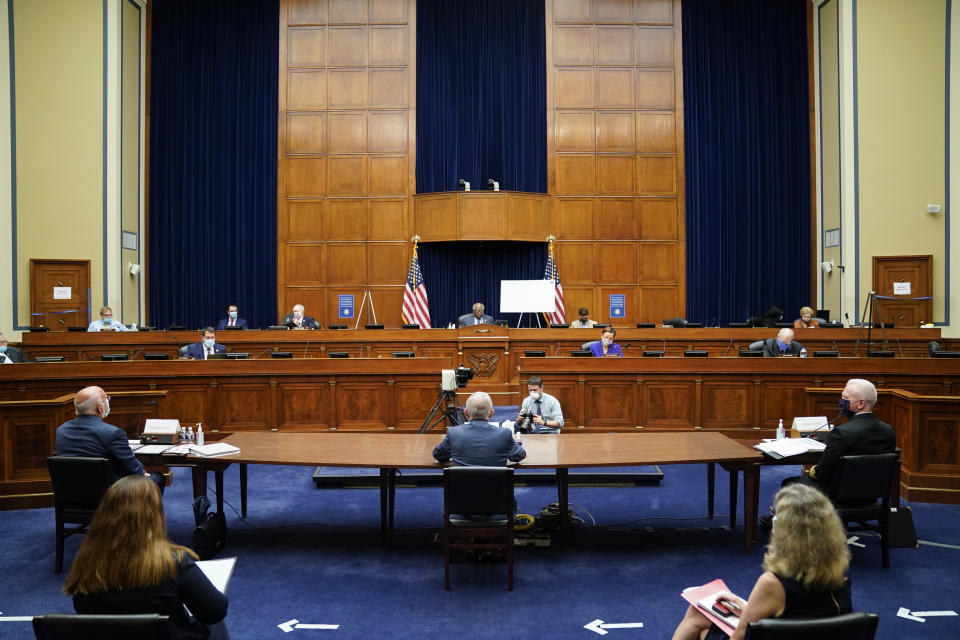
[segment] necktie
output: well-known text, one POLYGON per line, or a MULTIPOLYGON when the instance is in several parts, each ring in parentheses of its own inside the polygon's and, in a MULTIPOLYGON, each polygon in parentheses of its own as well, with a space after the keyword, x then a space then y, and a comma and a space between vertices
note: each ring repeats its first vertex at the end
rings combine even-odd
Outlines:
POLYGON ((205 359, 207 359, 212 353, 212 349, 208 348, 205 351, 205 359))
POLYGON ((232 318, 229 322, 229 326, 234 326, 234 321, 232 318))

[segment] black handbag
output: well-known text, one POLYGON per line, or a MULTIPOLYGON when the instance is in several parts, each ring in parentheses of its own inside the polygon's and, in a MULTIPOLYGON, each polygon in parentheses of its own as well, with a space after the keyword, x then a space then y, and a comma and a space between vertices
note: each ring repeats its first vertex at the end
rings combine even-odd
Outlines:
POLYGON ((225 547, 226 537, 226 524, 224 512, 209 512, 210 502, 206 496, 198 496, 194 502, 194 510, 196 526, 193 535, 193 546, 200 559, 204 560, 212 558, 225 547))
POLYGON ((912 512, 910 506, 902 506, 898 508, 891 507, 889 517, 889 547, 894 548, 918 548, 918 541, 912 516, 912 512))

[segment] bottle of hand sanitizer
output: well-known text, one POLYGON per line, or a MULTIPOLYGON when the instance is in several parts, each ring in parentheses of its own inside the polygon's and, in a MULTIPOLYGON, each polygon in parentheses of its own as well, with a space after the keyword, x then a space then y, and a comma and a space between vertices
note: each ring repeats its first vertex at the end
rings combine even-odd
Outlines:
POLYGON ((776 437, 778 440, 785 438, 785 433, 783 419, 780 417, 776 432, 776 437))

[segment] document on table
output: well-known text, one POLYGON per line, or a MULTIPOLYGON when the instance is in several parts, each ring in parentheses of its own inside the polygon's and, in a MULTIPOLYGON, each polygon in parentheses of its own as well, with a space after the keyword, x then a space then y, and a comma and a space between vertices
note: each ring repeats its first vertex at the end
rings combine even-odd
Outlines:
POLYGON ((783 439, 765 441, 753 446, 754 448, 774 458, 782 458, 802 454, 813 451, 823 451, 825 448, 825 444, 810 438, 781 438, 783 439))
POLYGON ((131 450, 136 451, 139 449, 144 446, 141 442, 140 440, 128 440, 128 443, 131 449, 131 450))
POLYGON ((189 444, 190 454, 210 457, 232 454, 241 452, 239 448, 224 442, 219 442, 205 445, 201 445, 189 444))
POLYGON ((205 560, 197 560, 196 564, 218 590, 225 593, 238 557, 228 557, 228 558, 205 560))
POLYGON ((141 454, 161 454, 165 452, 172 447, 171 445, 163 444, 153 444, 151 445, 145 445, 140 447, 136 449, 136 453, 141 454))

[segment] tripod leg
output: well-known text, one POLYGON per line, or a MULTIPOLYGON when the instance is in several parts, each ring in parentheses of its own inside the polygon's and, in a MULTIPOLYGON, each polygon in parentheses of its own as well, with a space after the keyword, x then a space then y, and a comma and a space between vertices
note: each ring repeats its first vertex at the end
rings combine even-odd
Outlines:
POLYGON ((437 399, 422 424, 418 432, 419 433, 428 433, 437 423, 430 424, 442 404, 444 395, 442 393, 437 399))

